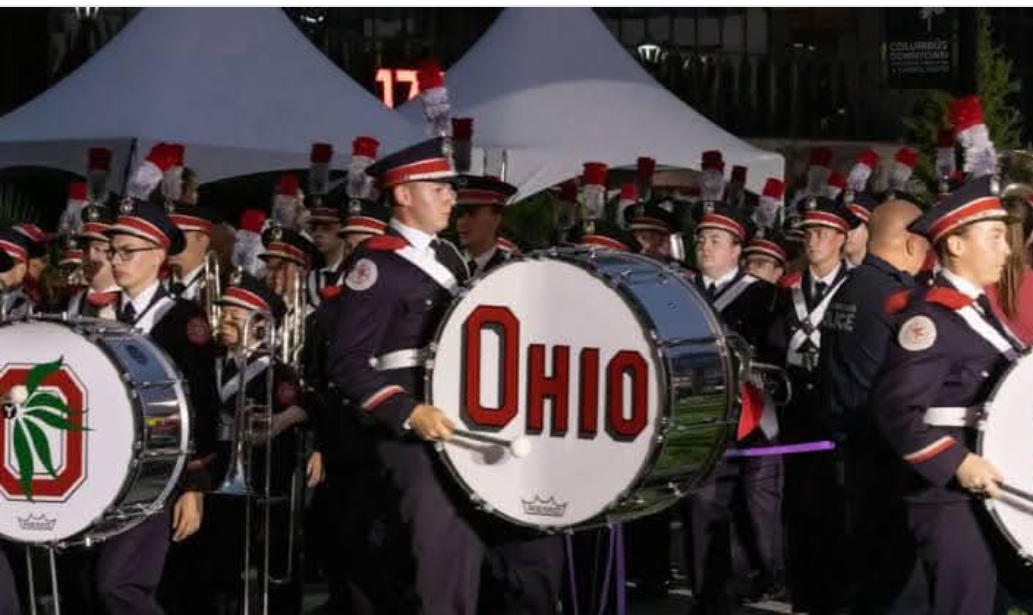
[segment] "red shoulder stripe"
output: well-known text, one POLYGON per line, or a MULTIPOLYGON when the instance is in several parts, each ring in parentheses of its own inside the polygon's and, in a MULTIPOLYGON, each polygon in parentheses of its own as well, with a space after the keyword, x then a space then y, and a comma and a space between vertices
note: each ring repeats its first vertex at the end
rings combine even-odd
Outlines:
POLYGON ((369 238, 362 243, 362 246, 377 251, 394 251, 405 247, 409 244, 404 238, 386 235, 369 238))
POLYGON ((942 287, 933 287, 926 295, 926 300, 931 303, 938 304, 953 310, 957 310, 971 305, 973 301, 970 297, 960 292, 953 289, 942 287))
POLYGON ((903 290, 889 296, 884 303, 884 308, 887 313, 892 314, 896 314, 904 310, 909 305, 911 297, 911 290, 903 290))

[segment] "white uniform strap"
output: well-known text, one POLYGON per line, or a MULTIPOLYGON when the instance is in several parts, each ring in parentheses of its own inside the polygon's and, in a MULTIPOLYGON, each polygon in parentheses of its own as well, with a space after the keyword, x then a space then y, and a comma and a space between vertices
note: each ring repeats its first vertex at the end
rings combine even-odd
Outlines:
POLYGON ((87 294, 87 290, 79 290, 71 299, 67 311, 68 315, 73 317, 82 315, 83 303, 87 294))
POLYGON ((799 366, 804 365, 803 356, 800 350, 808 339, 815 346, 820 348, 821 336, 819 326, 834 296, 838 290, 849 277, 844 276, 834 285, 830 289, 816 307, 808 313, 802 285, 792 288, 793 304, 800 327, 794 334, 790 340, 787 355, 787 363, 799 366))
POLYGON ((443 264, 438 261, 433 255, 418 251, 412 245, 395 250, 395 253, 417 266, 422 271, 430 277, 439 285, 453 295, 458 294, 458 282, 452 272, 443 264))
POLYGON ((151 303, 137 319, 133 324, 133 327, 149 334, 152 330, 156 323, 160 321, 165 315, 169 311, 175 306, 175 300, 167 296, 162 296, 151 303))
POLYGON ((745 274, 733 283, 720 291, 713 303, 714 311, 721 312, 729 305, 737 299, 745 290, 757 280, 753 275, 745 274))
POLYGON ((216 373, 219 390, 220 398, 224 403, 237 393, 242 385, 246 386, 253 378, 259 374, 270 365, 271 359, 267 354, 248 362, 246 370, 236 374, 225 383, 223 381, 223 375, 225 360, 216 361, 216 373))

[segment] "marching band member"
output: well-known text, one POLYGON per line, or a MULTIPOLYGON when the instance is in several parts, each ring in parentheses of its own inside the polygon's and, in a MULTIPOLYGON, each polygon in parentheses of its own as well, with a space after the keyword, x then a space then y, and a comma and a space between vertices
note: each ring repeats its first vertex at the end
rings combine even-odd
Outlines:
POLYGON ((1002 476, 990 461, 974 453, 977 413, 965 409, 979 409, 1006 368, 1025 347, 995 316, 982 289, 997 282, 1010 251, 1007 240, 1007 213, 997 196, 996 178, 987 175, 969 182, 926 211, 907 228, 926 237, 936 248, 942 268, 931 287, 900 296, 888 308, 900 314, 894 342, 890 344, 869 403, 878 427, 898 459, 904 460, 901 496, 908 510, 908 521, 929 583, 931 612, 977 615, 993 613, 998 571, 985 532, 985 510, 979 503, 979 497, 999 497, 1002 476))
MULTIPOLYGON (((486 558, 485 543, 470 521, 469 503, 455 499, 440 476, 428 441, 451 439, 454 425, 441 410, 423 403, 423 366, 417 359, 418 349, 426 347, 455 292, 470 275, 457 248, 435 236, 447 227, 456 196, 450 182, 455 176, 447 139, 436 138, 405 149, 372 165, 367 172, 378 179, 394 209, 388 236, 366 240, 351 258, 343 290, 325 319, 329 327, 328 371, 331 379, 372 425, 366 428, 388 479, 399 495, 399 514, 415 564, 415 596, 399 590, 386 596, 380 612, 477 613, 483 566, 495 580, 510 580, 525 567, 519 581, 503 584, 512 609, 538 613, 549 613, 558 595, 560 561, 552 551, 508 567, 506 556, 486 558)), ((548 540, 546 550, 558 544, 548 540)))
POLYGON ((166 284, 168 292, 174 296, 194 303, 202 301, 201 291, 205 283, 205 272, 208 255, 212 248, 212 233, 215 213, 212 209, 187 203, 178 202, 165 205, 168 216, 182 233, 186 241, 183 251, 169 257, 168 262, 172 274, 168 279, 166 284))
MULTIPOLYGON (((261 536, 261 517, 256 517, 252 528, 243 528, 241 522, 244 517, 241 499, 230 496, 209 497, 209 554, 212 559, 213 584, 217 589, 216 603, 226 612, 238 611, 241 595, 244 555, 244 532, 252 531, 254 549, 263 540, 271 540, 270 566, 273 576, 281 576, 287 561, 287 533, 297 529, 290 527, 289 497, 299 435, 296 428, 308 418, 300 405, 301 389, 296 373, 262 346, 265 327, 280 326, 287 306, 265 283, 252 276, 233 274, 217 303, 222 308, 217 339, 224 353, 216 359, 216 382, 221 403, 217 435, 218 453, 211 471, 216 476, 225 476, 228 470, 234 438, 243 436, 234 432, 238 395, 243 386, 245 398, 254 403, 270 402, 272 414, 268 435, 271 441, 271 491, 274 497, 284 497, 286 501, 271 505, 271 526, 277 529, 273 536, 261 536), (268 370, 273 370, 272 400, 267 400, 266 377, 268 370), (263 314, 271 316, 274 322, 265 322, 263 314), (248 323, 248 339, 244 338, 245 323, 248 323)), ((301 572, 297 570, 287 584, 272 584, 269 607, 271 613, 299 613, 301 606, 301 572)), ((253 466, 247 468, 249 483, 261 492, 265 468, 265 448, 259 444, 252 451, 253 466)), ((252 499, 247 505, 262 505, 252 499)))
POLYGON ((25 292, 37 308, 42 307, 46 298, 43 291, 43 275, 49 264, 48 244, 53 240, 54 236, 42 230, 39 226, 29 223, 22 223, 12 227, 12 230, 25 236, 29 241, 29 260, 23 286, 25 292))
POLYGON ((502 223, 504 208, 508 199, 516 192, 516 187, 494 177, 465 175, 457 178, 456 221, 456 229, 463 254, 472 275, 484 273, 510 259, 511 253, 499 247, 499 233, 502 223))
MULTIPOLYGON (((860 222, 839 202, 823 197, 805 197, 800 227, 805 236, 804 246, 807 265, 803 272, 789 275, 784 280, 774 322, 768 335, 767 348, 773 362, 784 364, 792 386, 793 398, 780 417, 780 433, 783 441, 798 443, 832 438, 834 434, 830 419, 826 415, 818 397, 817 371, 821 340, 818 328, 833 298, 847 278, 848 270, 841 254, 849 230, 860 222)), ((828 613, 841 606, 843 576, 838 568, 843 549, 836 547, 844 534, 842 488, 838 477, 837 460, 831 452, 789 456, 784 459, 784 511, 787 536, 787 580, 794 608, 815 613, 828 613), (825 503, 820 509, 813 505, 817 500, 825 503)))
POLYGON ((155 514, 134 528, 103 543, 99 548, 97 578, 99 597, 110 614, 136 614, 163 613, 155 597, 170 540, 180 542, 191 536, 200 527, 204 492, 209 482, 205 467, 206 458, 213 450, 216 397, 214 381, 214 348, 206 318, 194 304, 169 296, 159 281, 159 271, 167 256, 181 251, 186 243, 182 233, 169 218, 161 206, 138 200, 127 200, 122 204, 117 220, 105 233, 111 240, 108 255, 116 282, 122 290, 117 315, 118 320, 150 335, 170 356, 187 379, 191 403, 194 451, 178 495, 172 498, 173 505, 155 514))
POLYGON ((339 235, 342 224, 342 213, 339 207, 330 202, 327 193, 327 187, 329 175, 329 164, 333 154, 333 148, 327 143, 315 143, 312 147, 310 159, 312 163, 309 174, 309 193, 305 198, 308 210, 307 227, 313 242, 323 257, 323 267, 310 271, 307 284, 308 302, 312 308, 317 308, 322 300, 321 291, 339 285, 346 247, 339 235))
POLYGON ((110 247, 110 239, 105 233, 115 221, 115 213, 107 208, 90 205, 83 209, 81 214, 83 221, 75 237, 85 248, 83 268, 87 287, 73 296, 70 301, 66 312, 71 316, 81 316, 103 318, 115 321, 120 290, 115 281, 110 261, 107 256, 107 252, 110 247))
POLYGON ((640 201, 625 210, 625 218, 628 226, 641 248, 641 253, 662 262, 668 262, 672 261, 671 250, 671 236, 676 230, 676 218, 674 214, 674 204, 669 200, 659 200, 655 198, 648 201, 640 201))
MULTIPOLYGON (((733 508, 743 508, 749 521, 747 529, 739 534, 753 538, 760 565, 759 585, 766 588, 773 584, 781 567, 778 560, 777 532, 772 532, 772 526, 778 525, 780 464, 776 457, 752 457, 723 461, 711 479, 686 499, 686 548, 695 603, 693 613, 721 614, 734 612, 736 598, 730 594, 729 580, 732 574, 732 546, 730 541, 733 508), (743 499, 738 507, 733 503, 736 497, 743 499)), ((695 285, 720 316, 728 329, 740 335, 755 349, 761 346, 774 317, 776 287, 745 272, 738 265, 748 232, 748 224, 731 204, 707 204, 696 230, 696 264, 700 272, 695 277, 695 285)), ((776 433, 777 426, 765 423, 762 417, 761 429, 739 434, 741 443, 764 446, 776 433)))
POLYGON ((837 293, 821 323, 821 344, 819 366, 819 394, 822 408, 831 418, 843 446, 851 560, 849 580, 854 584, 852 595, 859 613, 889 613, 893 597, 907 581, 914 567, 913 549, 906 525, 906 513, 901 503, 885 497, 888 477, 895 475, 895 460, 889 455, 868 411, 869 396, 894 333, 896 316, 886 311, 885 304, 893 295, 916 288, 914 278, 924 261, 928 245, 924 238, 909 231, 907 226, 922 213, 918 207, 906 201, 898 200, 879 205, 863 225, 870 227, 869 249, 863 263, 855 269, 837 293))
POLYGON ((25 290, 25 281, 27 277, 29 263, 33 249, 33 242, 24 234, 11 230, 0 230, 0 248, 7 256, 14 265, 0 274, 0 318, 23 318, 32 312, 34 308, 34 303, 25 290))

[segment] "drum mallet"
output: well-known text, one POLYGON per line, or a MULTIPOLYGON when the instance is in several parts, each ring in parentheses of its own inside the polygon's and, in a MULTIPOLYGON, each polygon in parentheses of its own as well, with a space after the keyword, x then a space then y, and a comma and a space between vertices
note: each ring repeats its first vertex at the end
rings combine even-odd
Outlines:
POLYGON ((1028 492, 1011 486, 1001 481, 998 486, 1003 492, 1017 497, 1026 501, 1026 502, 1033 503, 1033 493, 1028 492))
POLYGON ((514 457, 521 458, 530 453, 531 449, 531 443, 529 439, 524 436, 519 436, 511 440, 475 432, 459 429, 453 429, 454 435, 460 437, 471 440, 497 445, 506 448, 512 453, 514 457))

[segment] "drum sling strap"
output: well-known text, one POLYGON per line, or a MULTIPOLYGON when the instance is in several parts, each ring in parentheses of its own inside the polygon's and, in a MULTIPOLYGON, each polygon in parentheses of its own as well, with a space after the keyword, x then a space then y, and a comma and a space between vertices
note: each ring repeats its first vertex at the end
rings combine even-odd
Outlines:
MULTIPOLYGON (((964 320, 969 327, 1010 361, 1014 361, 1020 353, 1015 349, 1023 347, 1017 339, 1009 339, 989 322, 972 304, 955 310, 957 314, 964 320)), ((985 409, 978 407, 931 407, 926 410, 924 417, 924 422, 929 425, 947 427, 974 427, 985 417, 985 409)))

